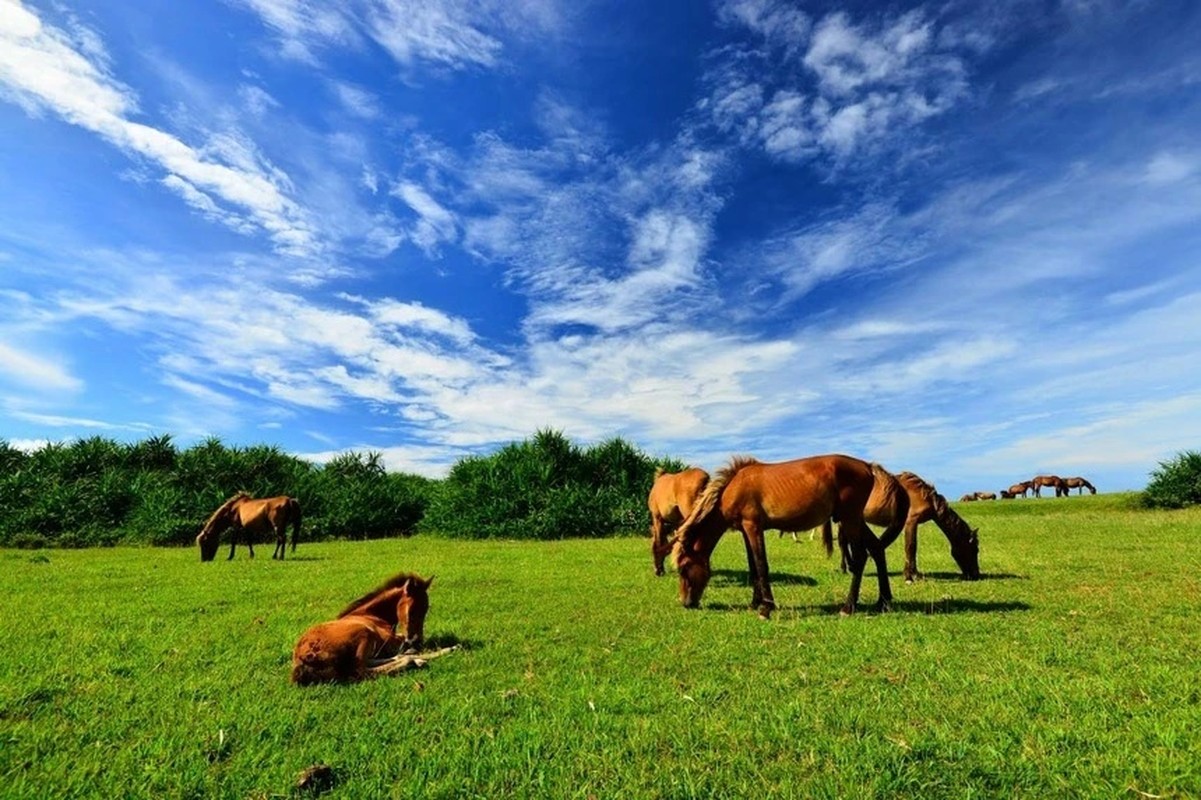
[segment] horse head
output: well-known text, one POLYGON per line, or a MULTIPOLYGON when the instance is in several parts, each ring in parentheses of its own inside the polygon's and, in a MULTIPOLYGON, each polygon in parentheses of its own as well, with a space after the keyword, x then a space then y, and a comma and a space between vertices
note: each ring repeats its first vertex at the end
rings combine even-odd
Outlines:
POLYGON ((965 580, 977 580, 981 577, 978 562, 979 546, 978 529, 969 529, 969 535, 957 539, 952 542, 951 553, 953 558, 961 569, 965 580))
POLYGON ((396 607, 396 628, 403 631, 404 644, 401 649, 402 652, 419 650, 424 638, 424 622, 429 610, 428 589, 433 580, 434 576, 424 580, 414 575, 400 587, 396 607))

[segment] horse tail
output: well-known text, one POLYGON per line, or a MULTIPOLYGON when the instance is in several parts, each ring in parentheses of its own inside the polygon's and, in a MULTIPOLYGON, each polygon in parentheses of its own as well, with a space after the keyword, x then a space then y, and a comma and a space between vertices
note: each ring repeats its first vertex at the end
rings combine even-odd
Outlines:
POLYGON ((288 502, 288 508, 292 521, 293 526, 291 547, 292 552, 295 552, 296 547, 300 534, 302 517, 301 506, 296 498, 289 497, 288 502))
POLYGON ((828 558, 832 555, 833 549, 833 529, 832 520, 828 518, 822 524, 822 541, 828 558))

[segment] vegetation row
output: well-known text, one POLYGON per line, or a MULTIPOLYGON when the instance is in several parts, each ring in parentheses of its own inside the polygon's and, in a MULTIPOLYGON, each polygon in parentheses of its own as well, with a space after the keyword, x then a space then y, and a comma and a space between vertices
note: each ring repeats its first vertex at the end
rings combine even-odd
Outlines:
POLYGON ((527 440, 507 445, 491 455, 460 459, 443 481, 385 470, 379 453, 343 453, 321 466, 285 453, 273 446, 229 447, 213 437, 181 451, 167 434, 127 445, 98 436, 25 452, 0 439, 0 546, 21 547, 56 546, 73 547, 135 543, 159 545, 190 545, 210 513, 237 490, 257 496, 290 495, 299 499, 303 514, 302 539, 359 539, 409 535, 419 530, 457 538, 548 539, 603 536, 640 531, 645 527, 645 497, 657 466, 678 471, 684 465, 671 459, 654 460, 620 438, 582 449, 556 431, 541 431, 527 440))

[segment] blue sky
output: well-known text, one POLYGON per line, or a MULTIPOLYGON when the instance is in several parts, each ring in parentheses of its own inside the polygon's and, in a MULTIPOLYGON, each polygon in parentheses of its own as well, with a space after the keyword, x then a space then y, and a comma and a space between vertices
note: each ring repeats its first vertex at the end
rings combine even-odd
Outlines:
POLYGON ((999 488, 1042 471, 1087 475, 1104 490, 1139 488, 1157 462, 1201 441, 1201 4, 1099 0, 897 3, 732 0, 648 3, 569 0, 296 0, 0 2, 0 436, 23 446, 97 434, 127 441, 170 432, 182 446, 212 434, 231 444, 271 443, 317 460, 347 449, 381 450, 390 468, 440 476, 456 460, 552 426, 584 444, 619 435, 648 450, 714 469, 736 452, 774 460, 838 450, 922 474, 948 493, 999 488))

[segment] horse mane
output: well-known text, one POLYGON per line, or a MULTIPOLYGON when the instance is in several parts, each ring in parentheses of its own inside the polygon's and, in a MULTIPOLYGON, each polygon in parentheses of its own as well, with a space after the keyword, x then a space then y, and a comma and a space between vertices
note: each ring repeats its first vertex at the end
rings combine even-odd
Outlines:
POLYGON ((250 498, 250 494, 244 491, 238 491, 214 511, 210 516, 203 527, 202 532, 208 532, 218 519, 232 507, 237 502, 241 500, 250 498))
POLYGON ((391 577, 378 587, 357 599, 344 608, 342 612, 338 614, 338 619, 350 614, 356 609, 388 591, 401 587, 410 581, 424 588, 428 586, 433 578, 427 580, 414 573, 402 572, 391 577))
MULTIPOLYGON (((878 463, 872 461, 870 465, 874 480, 884 486, 884 493, 889 507, 901 512, 899 516, 903 517, 908 514, 909 504, 909 496, 905 486, 900 482, 900 476, 895 475, 878 463)), ((916 478, 912 473, 900 473, 906 475, 916 478)))
POLYGON ((756 458, 749 456, 734 456, 726 466, 718 470, 715 476, 711 477, 687 519, 678 527, 674 538, 677 543, 689 544, 689 534, 694 526, 709 515, 715 507, 722 491, 735 474, 747 466, 760 463, 756 458))

